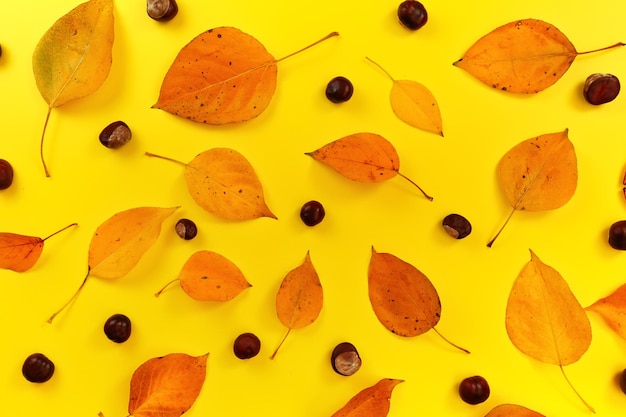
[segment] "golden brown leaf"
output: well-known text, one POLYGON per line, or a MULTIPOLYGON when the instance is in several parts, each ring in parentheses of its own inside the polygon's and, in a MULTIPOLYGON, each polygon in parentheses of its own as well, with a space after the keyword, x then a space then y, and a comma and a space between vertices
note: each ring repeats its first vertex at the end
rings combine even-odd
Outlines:
MULTIPOLYGON (((465 70, 484 83, 496 89, 516 93, 537 93, 556 83, 569 68, 578 55, 597 51, 578 52, 568 38, 557 28, 551 24, 537 19, 522 19, 500 26, 479 39, 454 65, 465 70)), ((619 43, 600 50, 624 45, 619 43)))
POLYGON ((309 252, 307 252, 304 262, 300 265, 292 270, 284 277, 276 296, 276 309, 277 315, 282 324, 288 328, 287 333, 272 356, 273 358, 291 330, 306 327, 315 321, 319 315, 323 306, 323 289, 318 275, 311 261, 309 252))
POLYGON ((398 118, 408 124, 414 127, 443 136, 442 125, 442 119, 439 106, 434 96, 427 87, 413 80, 397 80, 379 64, 368 58, 366 58, 380 68, 392 81, 392 88, 390 92, 390 103, 393 111, 398 118))
MULTIPOLYGON (((498 235, 516 210, 534 211, 557 209, 567 203, 574 195, 578 180, 577 159, 574 147, 568 136, 568 130, 561 132, 546 134, 523 141, 512 148, 502 157, 498 166, 497 173, 499 182, 507 200, 513 209, 506 221, 498 233, 498 235)), ((497 237, 497 234, 488 245, 491 246, 497 237)))
POLYGON ((545 417, 544 415, 534 411, 522 406, 513 404, 502 404, 493 408, 485 417, 545 417))
POLYGON ((598 300, 586 308, 587 311, 592 311, 600 315, 609 327, 621 337, 626 339, 626 283, 607 296, 598 300))
POLYGON ((23 235, 12 233, 0 233, 0 268, 12 270, 16 272, 23 272, 32 268, 40 258, 46 240, 55 235, 68 228, 76 225, 76 222, 44 238, 23 235))
POLYGON ((169 158, 146 152, 147 156, 156 157, 177 163, 185 167, 185 179, 189 193, 196 203, 205 210, 217 216, 227 220, 249 220, 262 217, 277 218, 266 204, 262 185, 254 169, 245 157, 233 149, 225 148, 213 148, 199 154, 188 164, 169 158))
POLYGON ((128 412, 134 417, 179 417, 191 408, 198 397, 206 377, 206 366, 208 354, 196 357, 181 353, 174 353, 161 357, 153 358, 145 362, 136 369, 131 378, 128 412))
MULTIPOLYGON (((267 108, 275 92, 277 81, 277 61, 259 41, 252 36, 234 27, 217 27, 200 34, 181 50, 168 71, 163 81, 157 103, 153 107, 196 122, 217 125, 241 122, 255 118, 267 108)), ((299 51, 303 50, 337 34, 333 32, 319 41, 299 51)))
POLYGON ((412 265, 389 253, 377 253, 373 247, 368 272, 368 293, 370 302, 375 314, 384 327, 396 335, 407 337, 419 336, 432 328, 441 337, 453 346, 466 352, 468 351, 450 342, 434 329, 440 318, 441 312, 441 305, 439 295, 430 280, 420 271, 412 265))
POLYGON ((382 379, 372 386, 364 389, 353 397, 339 410, 332 415, 332 417, 384 417, 388 415, 390 408, 390 403, 392 392, 396 385, 403 382, 403 380, 386 378, 388 379, 382 379))
MULTIPOLYGON (((32 62, 35 79, 39 91, 49 107, 43 131, 41 147, 43 147, 43 138, 52 108, 58 107, 72 100, 84 97, 98 90, 108 76, 112 63, 112 47, 114 39, 113 0, 90 0, 78 6, 56 21, 41 38, 33 53, 32 62)), ((50 176, 43 157, 43 149, 41 157, 46 175, 50 176)))
POLYGON ((505 323, 508 336, 514 345, 523 353, 542 362, 558 365, 562 372, 564 366, 574 363, 587 351, 592 339, 591 328, 588 317, 569 287, 558 271, 542 262, 531 249, 531 259, 523 268, 514 283, 507 302, 505 323))
POLYGON ((386 138, 374 133, 363 132, 349 135, 331 142, 312 152, 305 153, 314 159, 329 166, 343 176, 351 180, 359 182, 368 182, 372 183, 385 181, 399 175, 418 188, 428 200, 433 200, 417 184, 399 172, 400 161, 396 149, 386 138))

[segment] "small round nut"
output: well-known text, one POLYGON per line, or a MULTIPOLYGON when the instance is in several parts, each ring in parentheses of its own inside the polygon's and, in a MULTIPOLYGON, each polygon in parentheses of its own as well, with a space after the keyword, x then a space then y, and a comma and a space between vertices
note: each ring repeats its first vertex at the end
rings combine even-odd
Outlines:
POLYGON ((442 221, 442 225, 447 234, 456 239, 462 239, 469 235, 472 229, 471 224, 466 218, 461 215, 452 213, 446 216, 442 221))
POLYGON ((147 0, 147 12, 148 16, 154 20, 163 22, 168 21, 172 19, 176 16, 178 12, 178 8, 177 4, 175 0, 147 0))
POLYGON ((8 188, 12 185, 14 176, 14 171, 12 165, 7 161, 3 159, 0 159, 0 191, 8 188))
POLYGON ((130 141, 132 136, 132 132, 126 123, 122 121, 117 121, 110 124, 103 129, 99 136, 100 143, 106 147, 112 149, 116 149, 121 147, 130 141))
POLYGON ((196 237, 197 233, 197 226, 193 221, 189 219, 184 218, 177 221, 175 226, 175 230, 178 236, 185 240, 190 240, 196 237))
POLYGON ((595 73, 587 77, 583 89, 583 94, 586 101, 593 105, 600 105, 614 100, 618 96, 620 89, 620 84, 619 80, 615 75, 595 73))
POLYGON ((331 355, 331 364, 334 371, 339 374, 345 376, 351 376, 359 370, 362 364, 362 361, 354 345, 348 342, 342 342, 335 347, 331 355))
POLYGON ((620 374, 619 379, 620 387, 623 393, 626 394, 626 369, 624 369, 620 374))

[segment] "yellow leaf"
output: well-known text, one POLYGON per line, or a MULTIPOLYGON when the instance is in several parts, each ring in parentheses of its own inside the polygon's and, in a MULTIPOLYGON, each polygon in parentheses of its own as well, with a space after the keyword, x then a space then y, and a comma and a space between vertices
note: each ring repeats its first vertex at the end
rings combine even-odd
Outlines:
POLYGON ((493 30, 475 42, 465 54, 454 65, 467 71, 484 83, 496 89, 516 93, 536 93, 556 83, 570 67, 576 56, 624 45, 620 43, 592 51, 578 52, 568 38, 556 27, 546 22, 535 19, 522 19, 505 24, 493 30))
MULTIPOLYGON (((114 37, 113 0, 90 0, 78 6, 56 21, 43 36, 35 48, 32 59, 33 71, 37 87, 49 107, 42 137, 42 147, 45 130, 51 110, 72 100, 84 97, 96 91, 104 82, 108 76, 112 62, 112 48, 114 37)), ((49 175, 42 153, 42 160, 47 175, 49 175)))
POLYGON ((388 415, 390 408, 390 403, 393 389, 404 380, 386 378, 380 380, 374 385, 364 389, 351 398, 343 407, 332 415, 332 417, 384 417, 388 415))
POLYGON ((485 417, 545 417, 544 415, 534 411, 522 406, 513 404, 502 404, 493 408, 485 417))
MULTIPOLYGON (((541 135, 524 141, 511 148, 501 159, 497 169, 499 182, 507 200, 513 209, 505 223, 509 220, 513 213, 518 210, 533 211, 549 210, 556 209, 566 204, 574 195, 578 180, 577 159, 574 147, 568 136, 568 130, 561 132, 541 135)), ((497 237, 497 234, 488 245, 491 246, 497 237)), ((503 225, 498 234, 502 231, 503 225)))
POLYGON ((396 80, 381 65, 368 58, 366 58, 380 68, 392 81, 392 88, 390 94, 390 103, 393 111, 399 119, 414 127, 443 136, 442 125, 442 119, 439 106, 433 94, 424 85, 412 80, 396 80))
MULTIPOLYGON (((558 365, 563 372, 563 366, 577 362, 587 350, 591 342, 592 336, 590 323, 588 317, 569 287, 558 271, 542 262, 531 250, 531 259, 524 267, 513 284, 506 307, 506 331, 513 344, 523 353, 542 362, 558 365)), ((586 407, 592 408, 585 402, 586 407)))
POLYGON ((179 417, 191 408, 199 395, 205 380, 208 354, 196 357, 181 353, 176 353, 150 359, 139 366, 133 374, 131 379, 128 412, 134 417, 179 417))
POLYGON ((587 311, 592 311, 600 315, 608 326, 621 337, 626 339, 626 283, 607 296, 598 300, 586 308, 587 311))

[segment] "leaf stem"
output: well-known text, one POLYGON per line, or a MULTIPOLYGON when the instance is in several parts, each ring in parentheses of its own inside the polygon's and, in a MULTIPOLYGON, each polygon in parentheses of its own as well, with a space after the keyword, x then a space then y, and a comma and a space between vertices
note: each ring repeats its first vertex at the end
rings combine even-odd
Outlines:
POLYGON ((46 177, 50 177, 50 174, 45 161, 44 154, 43 156, 44 139, 47 128, 51 113, 53 107, 49 106, 48 105, 48 109, 43 128, 40 144, 40 158, 43 165, 44 170, 46 177))
POLYGON ((159 291, 154 294, 156 296, 154 297, 159 297, 164 290, 177 281, 179 281, 179 278, 176 278, 165 284, 159 291))
POLYGON ((513 214, 516 210, 514 207, 511 212, 506 219, 504 223, 493 238, 487 243, 487 247, 492 247, 493 244, 497 238, 503 230, 508 223, 511 218, 513 214))
POLYGON ((89 266, 85 277, 79 287, 69 300, 58 310, 53 314, 50 317, 46 322, 51 324, 55 317, 59 314, 75 300, 85 285, 89 276, 90 270, 89 266))
POLYGON ((433 201, 433 197, 429 195, 416 183, 408 177, 398 171, 396 171, 398 175, 399 175, 406 180, 416 187, 417 187, 420 192, 430 201, 433 201))
POLYGON ((395 80, 389 72, 383 67, 379 64, 373 60, 366 56, 365 58, 376 66, 381 70, 390 78, 392 82, 395 82, 395 80))
POLYGON ((288 58, 300 53, 330 38, 337 36, 339 36, 339 33, 335 31, 330 33, 324 37, 313 43, 287 55, 279 59, 275 60, 275 63, 277 63, 287 59, 288 58))
POLYGON ((468 354, 472 353, 468 350, 452 342, 443 335, 434 327, 431 328, 435 331, 435 333, 438 335, 446 342, 452 346, 468 354))
POLYGON ((270 357, 271 360, 273 360, 281 347, 289 334, 291 330, 289 327, 285 335, 282 339, 277 347, 270 357))
POLYGON ((149 157, 153 157, 163 159, 169 161, 185 166, 187 166, 187 164, 178 160, 164 156, 158 155, 159 154, 154 154, 150 152, 145 152, 145 155, 149 157))
POLYGON ((570 381, 566 374, 564 370, 563 365, 559 365, 562 374, 569 385, 578 397, 583 403, 591 412, 595 414, 595 409, 588 403, 584 400, 584 399, 578 392, 570 381))
POLYGON ((57 231, 42 239, 42 241, 45 241, 50 238, 70 228, 71 227, 76 226, 79 224, 77 223, 73 223, 57 231))
POLYGON ((593 53, 611 49, 622 46, 626 46, 626 43, 620 42, 619 42, 612 45, 604 47, 597 49, 586 51, 581 52, 577 52, 577 55, 581 55, 593 53))

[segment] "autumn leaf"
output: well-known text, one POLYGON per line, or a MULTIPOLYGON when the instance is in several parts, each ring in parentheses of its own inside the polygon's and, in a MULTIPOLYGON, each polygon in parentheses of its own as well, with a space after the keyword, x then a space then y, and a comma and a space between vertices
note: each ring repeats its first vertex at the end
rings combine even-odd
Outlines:
POLYGON ((40 93, 48 105, 48 111, 44 125, 40 148, 41 159, 46 176, 50 176, 43 154, 43 141, 52 109, 59 107, 70 101, 87 96, 99 89, 108 76, 112 63, 112 49, 114 38, 113 0, 91 0, 81 4, 56 21, 41 38, 33 53, 32 62, 35 81, 40 93))
POLYGON ((203 250, 195 253, 190 257, 184 265, 177 279, 172 281, 155 294, 159 296, 163 290, 171 284, 178 281, 185 293, 195 300, 204 301, 219 301, 221 302, 231 300, 243 291, 251 286, 239 268, 233 263, 222 255, 214 252, 203 250))
POLYGON ((59 230, 44 238, 11 233, 0 233, 0 268, 12 270, 16 272, 24 272, 32 268, 39 259, 43 250, 45 241, 59 233, 69 228, 77 225, 77 223, 73 223, 59 230))
POLYGON ((255 118, 267 108, 275 92, 277 81, 277 63, 338 34, 334 32, 314 43, 296 52, 276 60, 256 38, 234 27, 216 27, 197 36, 180 51, 167 73, 162 84, 159 97, 153 107, 192 121, 215 125, 241 122, 255 118))
POLYGON ((147 156, 160 158, 185 166, 185 179, 189 193, 196 203, 205 210, 217 216, 227 220, 249 220, 263 217, 276 218, 265 202, 263 187, 252 166, 245 157, 233 149, 225 148, 214 148, 199 154, 188 164, 166 157, 147 152, 147 156))
POLYGON ((67 302, 48 319, 49 323, 78 296, 90 276, 106 279, 114 279, 122 277, 131 271, 159 237, 162 223, 179 207, 164 208, 154 207, 137 207, 120 212, 112 216, 98 227, 92 237, 88 253, 88 271, 79 288, 67 302))
POLYGON ((425 197, 432 201, 432 197, 427 194, 414 182, 399 171, 399 156, 394 146, 386 139, 380 135, 373 133, 363 132, 346 136, 329 143, 314 151, 305 153, 312 158, 329 166, 343 176, 353 181, 371 183, 386 181, 398 175, 405 179, 420 190, 425 197))
POLYGON ((484 83, 496 89, 516 93, 536 93, 543 90, 557 82, 569 68, 577 56, 625 45, 624 43, 618 43, 604 48, 583 52, 579 52, 565 35, 553 25, 537 19, 522 19, 500 26, 479 39, 454 65, 465 70, 484 83))
POLYGON ((382 70, 392 82, 392 88, 390 94, 390 103, 393 111, 399 119, 414 127, 443 136, 442 125, 442 119, 439 106, 434 96, 427 87, 413 80, 397 80, 379 64, 367 57, 366 58, 371 62, 382 70))
POLYGON ((439 321, 441 313, 441 305, 439 296, 431 281, 420 271, 412 265, 389 253, 378 253, 373 247, 368 272, 368 293, 370 302, 376 316, 383 326, 396 335, 407 337, 412 337, 420 335, 432 329, 449 344, 467 353, 469 351, 451 342, 442 335, 435 327, 439 321))
POLYGON ((500 185, 512 209, 504 224, 487 246, 491 247, 510 219, 515 211, 539 211, 556 209, 566 204, 574 195, 577 185, 578 178, 577 159, 574 147, 568 136, 568 129, 562 132, 546 134, 523 141, 512 148, 501 159, 497 170, 497 174, 500 185))
POLYGON ((592 311, 600 315, 608 326, 621 337, 626 339, 626 283, 607 296, 598 300, 586 308, 587 311, 592 311))
POLYGON ((276 296, 276 309, 277 315, 281 323, 289 329, 270 358, 273 359, 292 329, 297 329, 305 327, 311 324, 316 320, 320 313, 323 305, 323 289, 317 273, 310 258, 309 252, 307 252, 304 262, 300 265, 289 272, 284 278, 276 296))
POLYGON ((559 272, 542 262, 531 249, 531 259, 523 268, 514 283, 507 302, 505 323, 508 336, 514 345, 523 353, 544 363, 558 365, 567 382, 589 409, 594 410, 577 392, 565 374, 564 367, 579 360, 589 347, 592 338, 590 322, 584 310, 559 272))
POLYGON ((544 415, 534 411, 522 406, 513 404, 500 404, 492 409, 485 417, 545 417, 544 415))
POLYGON ((132 417, 179 417, 191 408, 199 395, 205 380, 208 354, 196 357, 181 353, 173 353, 165 356, 150 359, 142 364, 136 369, 131 378, 128 411, 132 417))
POLYGON ((374 385, 364 389, 353 397, 339 410, 332 415, 332 417, 384 417, 388 415, 390 408, 390 402, 393 389, 400 383, 404 382, 403 380, 386 378, 379 381, 374 385))

